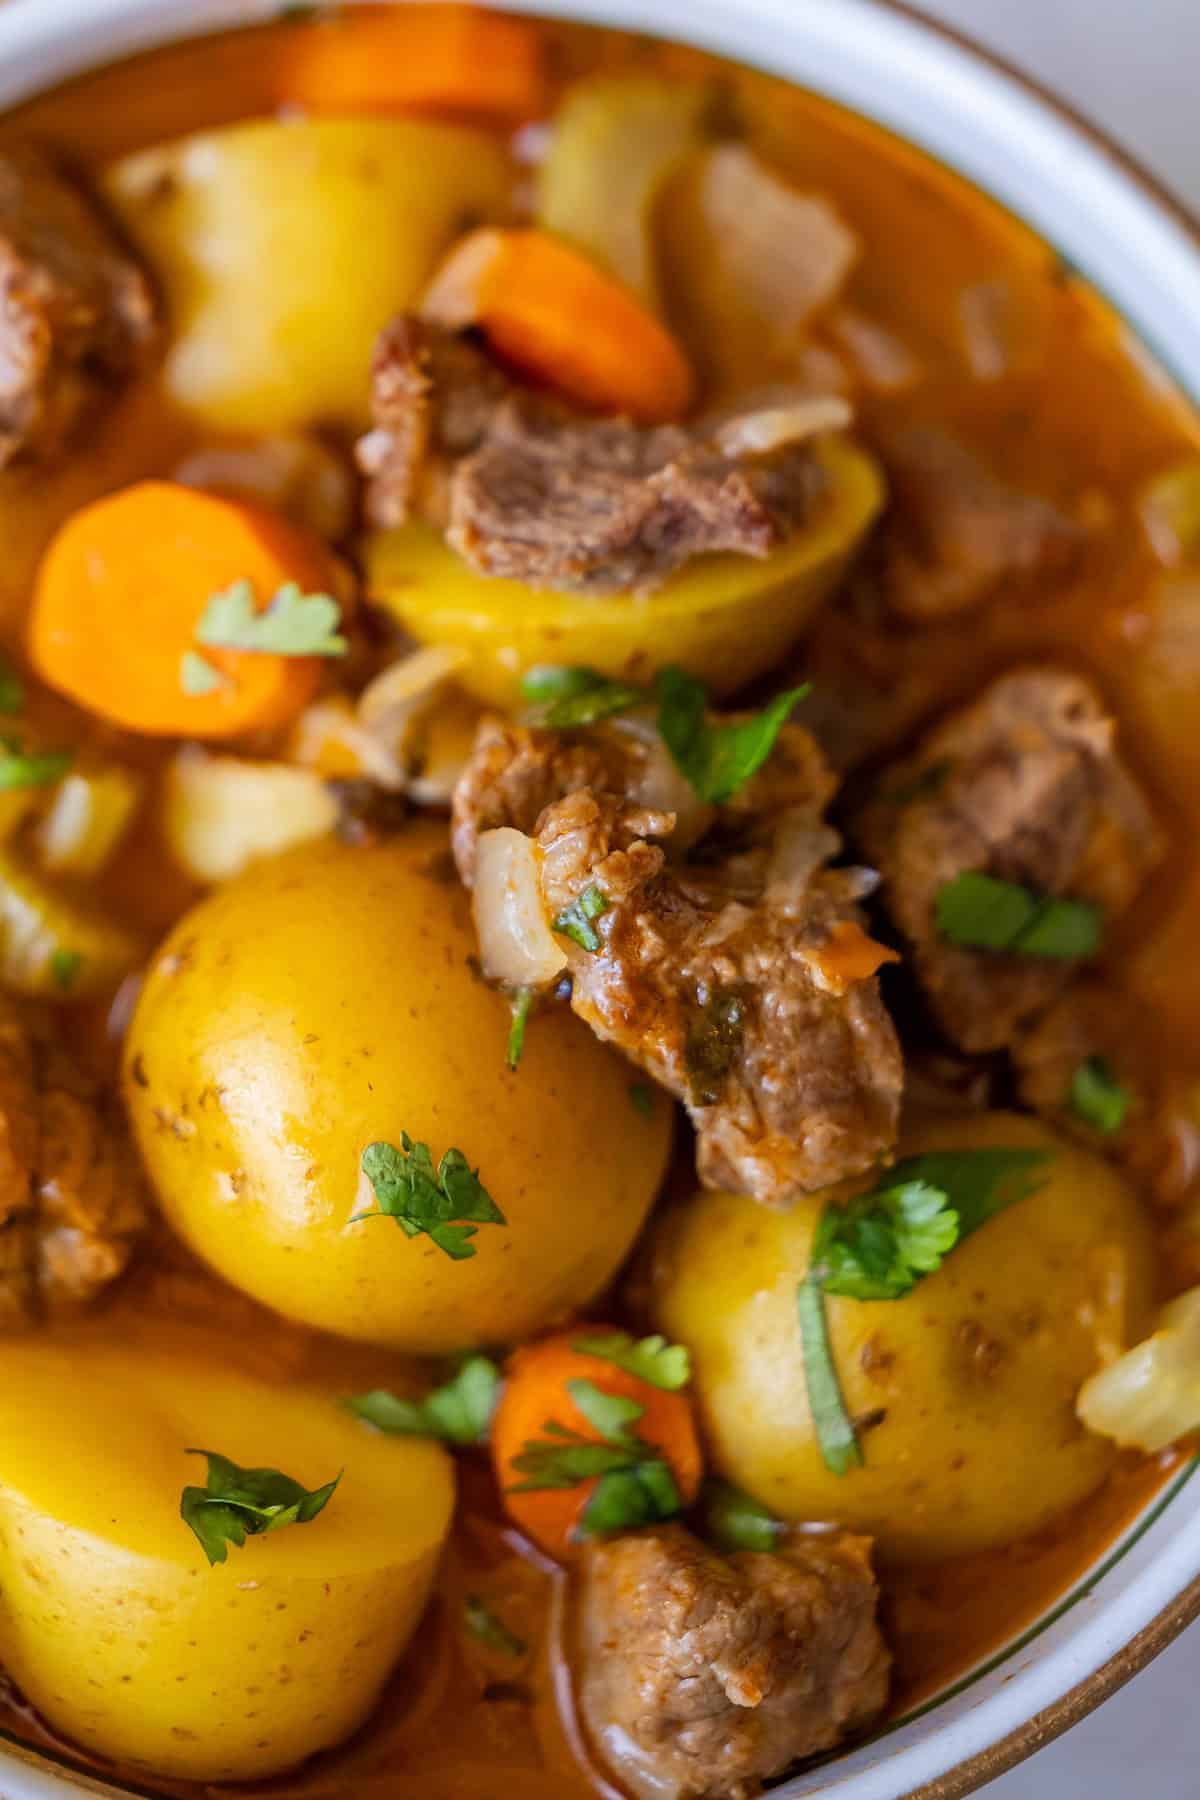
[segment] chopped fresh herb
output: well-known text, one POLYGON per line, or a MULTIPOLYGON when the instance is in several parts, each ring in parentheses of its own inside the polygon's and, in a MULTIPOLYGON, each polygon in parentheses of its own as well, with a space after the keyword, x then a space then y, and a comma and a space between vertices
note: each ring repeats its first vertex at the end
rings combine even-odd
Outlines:
POLYGON ((862 1466, 863 1458, 854 1427, 844 1402, 829 1339, 824 1291, 819 1280, 810 1274, 797 1285, 797 1305, 805 1382, 813 1423, 821 1458, 833 1474, 843 1476, 852 1468, 862 1466))
POLYGON ((862 1452, 842 1395, 829 1340, 825 1295, 829 1293, 866 1302, 902 1299, 924 1275, 936 1270, 950 1250, 1002 1210, 1033 1193, 1040 1184, 1034 1172, 1050 1159, 1047 1151, 997 1148, 976 1150, 929 1152, 894 1164, 879 1186, 844 1205, 827 1204, 814 1235, 808 1274, 799 1285, 797 1297, 805 1378, 818 1446, 828 1469, 840 1475, 863 1463, 862 1452))
POLYGON ((636 1081, 629 1084, 628 1090, 631 1103, 640 1116, 646 1119, 652 1118, 654 1113, 654 1102, 652 1092, 648 1084, 636 1081))
POLYGON ((0 792, 53 785, 66 774, 73 760, 72 752, 24 752, 17 741, 0 738, 0 792))
POLYGON ((1022 886, 971 870, 940 887, 935 904, 937 927, 945 939, 960 946, 1055 958, 1073 958, 1094 955, 1102 938, 1102 910, 1091 901, 1040 895, 1022 886))
POLYGON ((671 1344, 659 1334, 636 1340, 624 1331, 602 1336, 575 1340, 574 1349, 612 1364, 657 1388, 669 1391, 683 1389, 690 1379, 690 1357, 685 1346, 671 1344))
POLYGON ((784 1527, 758 1501, 730 1484, 711 1477, 704 1485, 702 1500, 706 1535, 719 1549, 731 1553, 741 1551, 772 1551, 776 1546, 784 1527))
POLYGON ((199 697, 231 684, 228 677, 198 652, 190 650, 184 653, 180 663, 180 685, 183 692, 194 697, 199 697))
POLYGON ((425 1232, 439 1249, 456 1261, 474 1257, 477 1248, 471 1241, 480 1223, 507 1224, 505 1217, 458 1148, 446 1150, 435 1173, 429 1147, 402 1134, 400 1149, 386 1142, 372 1143, 363 1153, 361 1166, 375 1193, 379 1211, 357 1214, 351 1222, 379 1216, 393 1217, 410 1239, 425 1232))
POLYGON ((258 609, 252 582, 243 579, 210 597, 195 632, 196 641, 204 645, 286 656, 339 657, 347 653, 347 640, 339 632, 342 611, 336 599, 325 593, 305 594, 295 582, 284 583, 263 610, 258 609))
POLYGON ((1070 1109, 1084 1122, 1102 1133, 1110 1134, 1119 1130, 1124 1123, 1132 1098, 1130 1092, 1117 1079, 1106 1060, 1102 1056, 1092 1055, 1080 1064, 1073 1077, 1068 1098, 1070 1109))
POLYGON ((520 1493, 553 1489, 570 1489, 592 1480, 597 1482, 576 1528, 578 1536, 593 1536, 668 1519, 681 1511, 681 1497, 667 1462, 633 1430, 646 1409, 626 1397, 609 1394, 590 1381, 578 1379, 566 1383, 572 1401, 603 1441, 595 1441, 551 1419, 543 1425, 544 1438, 528 1441, 511 1465, 525 1479, 510 1491, 520 1493))
POLYGON ((9 715, 19 713, 23 708, 25 696, 23 680, 6 658, 0 657, 0 714, 9 715))
POLYGON ((601 941, 592 922, 609 910, 609 899, 598 886, 592 884, 581 892, 577 898, 561 910, 553 922, 553 930, 570 938, 585 951, 595 954, 600 948, 601 941))
POLYGON ((387 1434, 430 1437, 465 1448, 486 1439, 502 1382, 496 1365, 484 1355, 467 1356, 453 1378, 418 1401, 401 1398, 382 1388, 348 1399, 344 1405, 357 1417, 387 1434))
POLYGON ((342 1476, 312 1491, 275 1469, 244 1469, 219 1454, 190 1448, 187 1453, 206 1456, 208 1467, 206 1487, 186 1486, 181 1495, 181 1515, 204 1549, 210 1565, 226 1562, 228 1543, 243 1546, 247 1537, 273 1531, 292 1524, 310 1523, 327 1506, 342 1476))
POLYGON ((684 1062, 688 1083, 688 1099, 696 1106, 716 1104, 722 1097, 727 1077, 741 1048, 745 1018, 745 1008, 740 996, 718 988, 710 993, 700 1005, 687 1030, 684 1048, 684 1062))
POLYGON ((507 1067, 515 1072, 519 1065, 523 1053, 526 1029, 535 998, 533 989, 523 988, 513 995, 511 1022, 507 1047, 507 1067))
POLYGON ((490 1649, 502 1655, 516 1659, 523 1658, 529 1649, 527 1643, 514 1633, 493 1613, 479 1595, 470 1595, 465 1600, 463 1610, 464 1624, 469 1634, 490 1649))
POLYGON ((551 729, 569 729, 586 726, 647 702, 645 691, 630 684, 613 680, 590 668, 542 665, 527 671, 521 682, 522 697, 530 704, 546 708, 540 722, 551 729))
POLYGON ((67 992, 72 988, 83 963, 83 958, 80 952, 65 949, 55 950, 50 959, 51 974, 54 982, 60 991, 67 992))
POLYGON ((809 692, 807 684, 784 692, 755 716, 729 725, 713 725, 707 718, 707 694, 702 684, 682 669, 674 666, 661 670, 656 681, 659 700, 658 730, 677 766, 703 801, 723 803, 757 772, 769 756, 782 729, 797 702, 809 692))

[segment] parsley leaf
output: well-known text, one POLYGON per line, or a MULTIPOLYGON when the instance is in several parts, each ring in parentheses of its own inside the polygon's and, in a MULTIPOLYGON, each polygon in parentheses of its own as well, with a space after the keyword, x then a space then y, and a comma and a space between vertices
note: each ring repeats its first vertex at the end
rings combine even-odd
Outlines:
POLYGON ((1053 1152, 1035 1149, 998 1147, 969 1150, 932 1151, 900 1160, 887 1171, 884 1179, 888 1189, 916 1182, 939 1191, 958 1217, 957 1243, 961 1243, 994 1216, 1037 1191, 1043 1183, 1038 1173, 1052 1158, 1053 1152))
POLYGON ((73 752, 24 752, 16 740, 0 739, 0 792, 53 785, 65 775, 73 760, 73 752))
POLYGON ((601 942, 592 922, 609 910, 609 899, 598 886, 592 884, 581 892, 576 899, 563 908, 553 921, 552 930, 570 938, 584 950, 593 954, 599 951, 601 942))
POLYGON ((514 1072, 518 1069, 523 1052, 526 1028, 534 1003, 534 990, 523 987, 512 996, 512 1014, 507 1046, 507 1067, 514 1072))
POLYGON ((819 1280, 826 1292, 867 1300, 898 1299, 911 1290, 920 1275, 934 1271, 959 1239, 958 1214, 949 1206, 945 1192, 919 1179, 884 1187, 851 1200, 846 1206, 827 1205, 819 1223, 812 1247, 810 1276, 819 1280))
POLYGON ((797 1306, 806 1389, 819 1450, 826 1467, 834 1474, 840 1476, 863 1464, 863 1456, 853 1424, 845 1405, 829 1340, 825 1296, 820 1280, 810 1273, 797 1287, 797 1306))
POLYGON ((181 691, 191 696, 198 697, 232 685, 230 678, 199 653, 189 649, 181 658, 179 675, 181 691))
POLYGON ((23 709, 25 696, 24 684, 20 676, 8 659, 0 656, 0 714, 7 715, 17 714, 23 709))
POLYGON ((1110 1134, 1119 1130, 1124 1123, 1132 1098, 1130 1092, 1118 1081, 1106 1059, 1094 1054, 1080 1064, 1073 1076, 1068 1097, 1069 1107, 1082 1121, 1102 1133, 1110 1134))
POLYGON ((707 695, 704 686, 684 670, 673 665, 658 673, 657 688, 660 704, 657 728, 675 763, 701 799, 713 803, 725 802, 766 762, 795 704, 809 692, 807 684, 785 691, 754 717, 727 725, 712 725, 707 718, 707 695))
POLYGON ((529 703, 547 707, 540 722, 550 729, 570 729, 586 726, 646 703, 646 691, 627 683, 615 681, 587 667, 558 667, 543 665, 527 671, 521 682, 522 697, 529 703))
POLYGON ((379 1211, 357 1214, 350 1223, 379 1216, 393 1217, 410 1239, 424 1233, 450 1258, 463 1261, 476 1255, 476 1246, 468 1241, 476 1235, 478 1223, 507 1224, 507 1219, 479 1180, 478 1171, 472 1171, 461 1149, 447 1149, 435 1173, 429 1147, 401 1134, 401 1149, 385 1142, 372 1143, 363 1153, 361 1166, 375 1193, 379 1211))
POLYGON ((935 900, 936 923, 943 938, 959 946, 1055 958, 1074 958, 1093 955, 1101 942, 1103 917, 1101 908, 1091 901, 1040 895, 1031 890, 977 871, 968 871, 940 887, 935 900))
POLYGON ((203 645, 279 655, 338 657, 347 654, 347 640, 338 632, 342 611, 336 599, 325 593, 305 594, 295 582, 282 584, 263 611, 257 607, 254 587, 247 579, 211 595, 195 631, 196 641, 203 645))
POLYGON ((210 1565, 226 1562, 228 1542, 242 1546, 247 1537, 314 1520, 329 1502, 342 1476, 312 1491, 277 1470, 258 1468, 244 1469, 217 1453, 191 1449, 186 1453, 206 1456, 208 1467, 206 1487, 186 1486, 181 1495, 181 1516, 202 1545, 210 1565))
POLYGON ((500 1391, 501 1380, 498 1368, 489 1358, 478 1354, 467 1357, 453 1378, 417 1401, 394 1396, 389 1390, 379 1389, 345 1400, 345 1406, 356 1416, 386 1434, 430 1437, 465 1448, 485 1440, 500 1391))
POLYGON ((50 970, 55 986, 62 992, 69 992, 73 986, 81 968, 84 960, 80 952, 60 948, 53 952, 50 959, 50 970))
POLYGON ((523 1658, 528 1652, 528 1644, 515 1634, 493 1613, 479 1595, 468 1595, 464 1601, 463 1618, 468 1633, 490 1649, 513 1659, 523 1658))
POLYGON ((685 1346, 671 1344, 659 1334, 636 1340, 628 1333, 618 1331, 605 1336, 577 1339, 572 1346, 575 1350, 607 1362, 662 1390, 676 1391, 685 1387, 690 1379, 690 1357, 685 1346))
POLYGON ((702 1500, 706 1535, 719 1549, 730 1553, 740 1551, 771 1551, 776 1547, 783 1530, 782 1523, 774 1518, 768 1510, 746 1493, 717 1478, 710 1478, 704 1485, 702 1500))
POLYGON ((509 1490, 514 1493, 573 1488, 591 1480, 596 1483, 575 1530, 578 1536, 592 1536, 664 1520, 680 1512, 682 1501, 669 1465, 633 1430, 646 1409, 625 1396, 609 1394, 587 1379, 569 1380, 565 1387, 579 1410, 604 1441, 598 1442, 552 1419, 543 1423, 543 1438, 527 1441, 510 1466, 526 1479, 509 1490))

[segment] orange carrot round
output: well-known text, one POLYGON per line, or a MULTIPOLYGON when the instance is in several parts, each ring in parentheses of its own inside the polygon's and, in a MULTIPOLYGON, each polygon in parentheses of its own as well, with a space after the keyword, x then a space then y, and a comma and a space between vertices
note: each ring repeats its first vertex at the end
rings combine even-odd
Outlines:
POLYGON ((507 1364, 505 1388, 493 1422, 491 1437, 494 1465, 506 1508, 516 1524, 545 1552, 564 1561, 587 1530, 585 1518, 602 1477, 595 1475, 563 1486, 533 1485, 571 1470, 552 1460, 554 1451, 574 1451, 579 1444, 617 1446, 633 1443, 628 1461, 654 1461, 667 1466, 682 1507, 694 1501, 702 1475, 702 1460, 691 1404, 685 1393, 662 1388, 602 1356, 579 1348, 621 1335, 611 1326, 580 1325, 562 1334, 519 1349, 507 1364), (588 1413, 596 1411, 594 1389, 606 1400, 632 1402, 625 1424, 614 1431, 602 1432, 588 1413))
POLYGON ((670 421, 686 413, 694 393, 693 373, 680 347, 661 323, 624 287, 562 241, 535 229, 477 229, 459 242, 436 272, 421 309, 427 318, 455 330, 479 327, 499 354, 522 371, 588 408, 629 415, 646 423, 670 421))
POLYGON ((339 565, 322 542, 263 505, 220 497, 168 482, 148 481, 120 491, 72 515, 52 540, 38 571, 28 642, 33 665, 49 686, 124 728, 145 734, 220 739, 286 724, 308 704, 320 680, 321 658, 223 647, 196 639, 211 600, 238 584, 249 583, 255 612, 262 612, 292 583, 304 594, 336 593, 345 586, 339 565), (198 658, 206 691, 190 691, 184 663, 198 658))
POLYGON ((429 112, 516 122, 540 116, 545 91, 537 35, 527 23, 462 4, 371 6, 297 28, 274 51, 278 101, 325 113, 429 112))

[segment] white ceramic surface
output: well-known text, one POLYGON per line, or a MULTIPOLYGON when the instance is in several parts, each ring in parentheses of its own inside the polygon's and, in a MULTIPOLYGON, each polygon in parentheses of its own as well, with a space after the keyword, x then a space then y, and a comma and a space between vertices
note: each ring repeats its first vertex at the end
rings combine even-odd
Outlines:
MULTIPOLYGON (((1195 398, 1200 398, 1200 248, 1179 221, 1156 203, 1121 161, 997 70, 918 22, 863 0, 543 0, 530 0, 530 9, 656 30, 770 68, 871 115, 941 157, 1029 220, 1118 305, 1142 339, 1195 398)), ((820 1794, 835 1800, 895 1800, 994 1744, 1099 1669, 1200 1574, 1200 1485, 1191 1466, 1180 1474, 1121 1544, 1029 1634, 965 1679, 932 1707, 836 1762, 799 1777, 777 1792, 785 1800, 820 1794)), ((11 0, 0 14, 0 107, 47 83, 170 37, 270 18, 277 0, 11 0)), ((98 1789, 6 1756, 0 1746, 0 1800, 57 1800, 98 1789)))

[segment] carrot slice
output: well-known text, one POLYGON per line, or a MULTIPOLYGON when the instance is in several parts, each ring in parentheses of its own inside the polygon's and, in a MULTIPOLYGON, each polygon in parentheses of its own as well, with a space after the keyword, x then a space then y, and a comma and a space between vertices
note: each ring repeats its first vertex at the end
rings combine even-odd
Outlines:
POLYGON ((539 230, 479 228, 460 241, 435 275, 421 309, 426 317, 453 330, 480 327, 500 356, 580 404, 601 411, 621 412, 648 423, 671 420, 686 412, 695 390, 691 368, 674 338, 630 292, 565 243, 539 230))
POLYGON ((902 961, 899 953, 868 936, 855 921, 845 920, 832 925, 826 942, 805 952, 805 959, 816 968, 826 987, 838 994, 844 993, 850 986, 873 977, 883 965, 902 961))
POLYGON ((311 699, 321 677, 321 658, 196 645, 196 632, 212 596, 244 581, 251 585, 256 611, 264 611, 281 588, 293 582, 305 593, 340 591, 341 569, 322 542, 263 505, 228 499, 167 482, 144 481, 74 513, 55 536, 39 568, 29 631, 30 657, 43 680, 87 709, 134 732, 221 739, 290 722, 311 699), (207 693, 187 693, 182 679, 183 658, 198 651, 219 677, 207 693))
POLYGON ((684 1507, 696 1498, 702 1471, 702 1460, 690 1400, 681 1392, 664 1390, 598 1356, 578 1350, 579 1343, 610 1336, 614 1328, 582 1324, 568 1332, 517 1350, 507 1363, 505 1388, 492 1425, 491 1439, 494 1465, 506 1508, 519 1527, 550 1556, 566 1561, 577 1541, 581 1520, 598 1485, 595 1476, 568 1487, 547 1487, 517 1492, 532 1476, 516 1464, 532 1445, 565 1443, 547 1425, 561 1427, 594 1445, 605 1441, 573 1398, 567 1383, 589 1381, 605 1395, 630 1399, 644 1410, 629 1428, 648 1447, 647 1456, 666 1460, 684 1507))
POLYGON ((464 5, 444 4, 375 5, 297 28, 277 51, 278 100, 323 113, 432 112, 516 122, 539 116, 543 108, 544 86, 539 43, 535 31, 524 22, 464 5))

